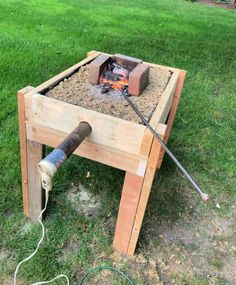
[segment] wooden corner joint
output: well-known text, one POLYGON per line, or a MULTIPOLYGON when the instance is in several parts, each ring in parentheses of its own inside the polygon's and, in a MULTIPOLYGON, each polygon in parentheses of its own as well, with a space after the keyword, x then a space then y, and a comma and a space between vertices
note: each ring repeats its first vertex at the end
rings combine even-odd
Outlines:
POLYGON ((23 205, 25 215, 29 217, 29 206, 28 187, 28 175, 27 150, 27 139, 25 121, 26 121, 25 116, 25 94, 33 89, 33 87, 31 86, 27 86, 17 92, 18 102, 18 116, 19 130, 20 144, 21 164, 22 184, 23 205))
POLYGON ((167 127, 167 124, 159 123, 156 130, 158 134, 160 137, 164 137, 167 127))

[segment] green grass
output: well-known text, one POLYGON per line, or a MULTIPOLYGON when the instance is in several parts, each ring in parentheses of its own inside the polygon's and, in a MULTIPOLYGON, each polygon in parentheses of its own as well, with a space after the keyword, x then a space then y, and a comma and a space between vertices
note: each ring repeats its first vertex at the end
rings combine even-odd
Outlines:
MULTIPOLYGON (((147 61, 185 69, 188 74, 169 145, 199 183, 213 197, 207 209, 213 208, 216 201, 221 201, 221 214, 228 214, 229 205, 235 197, 236 169, 236 119, 235 115, 236 69, 236 15, 234 11, 220 9, 178 0, 167 1, 153 0, 145 2, 137 0, 132 4, 125 0, 115 1, 102 0, 98 1, 51 0, 33 1, 8 0, 0 2, 0 134, 0 167, 2 171, 0 178, 0 213, 0 250, 8 254, 9 263, 0 263, 2 284, 12 276, 14 265, 33 250, 40 233, 39 228, 35 225, 28 235, 19 234, 22 224, 26 222, 22 214, 22 204, 16 91, 27 85, 35 86, 82 59, 89 50, 98 50, 110 53, 121 53, 137 57, 147 61)), ((121 191, 123 172, 89 161, 73 157, 58 174, 55 180, 55 186, 51 196, 48 214, 45 224, 48 230, 46 241, 33 261, 21 267, 20 278, 26 283, 52 278, 57 272, 66 272, 75 284, 77 277, 87 270, 102 251, 107 255, 111 252, 112 231, 105 226, 106 214, 110 212, 115 221, 121 191), (73 211, 65 201, 65 190, 69 188, 71 182, 76 183, 80 180, 86 187, 102 196, 104 203, 99 219, 87 220, 73 211), (71 239, 77 248, 63 264, 58 261, 66 246, 71 239), (88 169, 93 174, 90 180, 84 178, 88 169)), ((148 208, 148 217, 157 216, 164 220, 185 212, 186 196, 181 192, 192 192, 191 187, 176 169, 175 165, 166 157, 161 171, 157 176, 154 182, 152 198, 148 208)))

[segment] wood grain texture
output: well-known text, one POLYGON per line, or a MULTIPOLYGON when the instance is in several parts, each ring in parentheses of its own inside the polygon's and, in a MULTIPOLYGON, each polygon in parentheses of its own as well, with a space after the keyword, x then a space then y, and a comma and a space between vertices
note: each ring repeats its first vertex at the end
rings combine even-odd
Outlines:
POLYGON ((95 55, 98 56, 96 55, 102 53, 103 52, 94 51, 96 50, 92 50, 88 52, 87 53, 87 57, 91 57, 95 55))
POLYGON ((143 177, 132 174, 133 173, 126 172, 120 203, 117 221, 116 226, 114 239, 113 244, 114 249, 118 251, 123 253, 127 253, 130 237, 132 231, 136 210, 137 212, 137 207, 142 187, 143 181, 143 177))
POLYGON ((32 220, 37 221, 39 215, 43 208, 44 196, 44 191, 42 190, 41 181, 40 175, 37 168, 38 163, 40 162, 43 157, 43 146, 39 143, 28 140, 27 141, 27 155, 28 177, 28 186, 29 208, 29 216, 32 220))
POLYGON ((175 71, 172 75, 167 86, 164 91, 156 108, 155 111, 154 111, 149 123, 155 130, 160 122, 161 123, 165 124, 167 118, 170 111, 171 106, 173 101, 174 94, 176 89, 177 81, 179 75, 179 71, 175 71))
MULTIPOLYGON (((174 97, 170 112, 168 118, 167 123, 167 127, 164 138, 163 139, 166 144, 167 144, 171 131, 175 117, 175 116, 178 106, 182 92, 184 82, 186 75, 186 71, 182 70, 181 70, 179 74, 179 75, 176 88, 174 97)), ((158 169, 160 168, 163 160, 164 154, 165 152, 163 148, 162 148, 158 159, 157 168, 158 169)))
POLYGON ((74 105, 40 95, 35 94, 26 97, 26 118, 29 123, 33 125, 37 124, 42 127, 46 127, 67 133, 69 134, 77 125, 80 121, 86 121, 91 125, 93 132, 89 135, 88 140, 95 143, 133 154, 139 154, 143 139, 143 137, 146 127, 142 125, 117 118, 91 110, 86 109, 79 106, 74 105))
MULTIPOLYGON (((133 255, 135 250, 139 235, 149 196, 151 188, 155 173, 156 168, 160 168, 164 155, 164 151, 158 141, 154 139, 153 142, 147 167, 143 184, 142 191, 140 195, 139 206, 138 206, 135 220, 130 240, 127 252, 128 255, 133 255)), ((175 92, 173 100, 167 122, 166 129, 162 131, 162 136, 163 140, 167 143, 175 117, 183 87, 184 81, 186 75, 186 71, 180 70, 176 75, 178 74, 178 79, 177 84, 173 83, 176 81, 173 81, 172 86, 168 91, 175 92)))
MULTIPOLYGON (((150 155, 148 162, 146 171, 143 183, 139 201, 138 200, 137 210, 135 214, 135 218, 129 242, 128 250, 127 251, 127 255, 133 255, 135 250, 139 235, 141 228, 142 223, 146 208, 154 177, 156 171, 156 167, 159 155, 161 150, 161 146, 158 141, 154 138, 153 142, 150 155)), ((162 125, 162 130, 158 132, 161 137, 163 138, 166 130, 167 125, 162 125)))
MULTIPOLYGON (((151 175, 154 176, 156 167, 150 175, 150 171, 146 168, 145 176, 139 176, 126 172, 122 193, 119 209, 116 227, 114 239, 113 243, 113 247, 118 251, 129 255, 129 249, 130 241, 132 237, 134 229, 135 222, 137 219, 137 213, 141 216, 140 212, 143 210, 145 212, 144 204, 148 199, 148 190, 150 191, 152 183, 151 175), (144 185, 145 182, 145 188, 143 191, 144 185)), ((167 126, 163 124, 159 124, 158 129, 158 133, 163 136, 167 126)), ((153 160, 149 158, 148 163, 148 167, 152 167, 151 162, 157 157, 153 157, 153 160)), ((158 155, 158 151, 155 155, 156 148, 152 147, 153 156, 158 155)), ((139 224, 139 231, 141 227, 141 223, 139 224)), ((136 229, 138 225, 136 221, 136 229)))
POLYGON ((26 140, 27 140, 26 136, 25 117, 25 108, 24 95, 28 92, 34 88, 30 86, 28 86, 18 91, 17 95, 18 103, 18 114, 19 132, 20 144, 21 164, 22 184, 23 207, 24 212, 26 216, 29 216, 29 208, 28 189, 28 185, 27 164, 27 144, 26 140))
POLYGON ((140 155, 147 157, 149 157, 149 154, 150 152, 153 139, 153 135, 149 129, 147 127, 145 131, 146 132, 144 132, 142 144, 140 150, 140 155))
MULTIPOLYGON (((147 163, 147 158, 143 157, 139 155, 135 155, 122 151, 118 150, 114 148, 101 145, 97 143, 92 142, 87 139, 75 150, 74 154, 108 165, 139 175, 144 175, 145 168, 147 163)), ((57 147, 65 138, 69 134, 51 128, 39 126, 36 124, 32 125, 27 122, 27 139, 35 141, 53 147, 57 147)))

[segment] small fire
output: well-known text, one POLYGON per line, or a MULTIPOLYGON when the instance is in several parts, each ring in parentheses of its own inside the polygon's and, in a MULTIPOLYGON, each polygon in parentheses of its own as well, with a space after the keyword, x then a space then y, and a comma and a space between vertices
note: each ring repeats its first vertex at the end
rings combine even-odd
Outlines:
POLYGON ((101 84, 109 85, 112 87, 110 88, 117 89, 122 89, 120 88, 124 87, 128 86, 128 81, 126 79, 122 79, 118 81, 115 81, 104 78, 101 78, 100 81, 101 84))
POLYGON ((106 88, 104 88, 100 91, 103 93, 109 92, 112 89, 119 90, 123 89, 127 89, 128 85, 128 82, 129 70, 128 70, 122 66, 115 63, 116 62, 113 62, 109 63, 101 75, 99 80, 99 84, 101 84, 106 88))

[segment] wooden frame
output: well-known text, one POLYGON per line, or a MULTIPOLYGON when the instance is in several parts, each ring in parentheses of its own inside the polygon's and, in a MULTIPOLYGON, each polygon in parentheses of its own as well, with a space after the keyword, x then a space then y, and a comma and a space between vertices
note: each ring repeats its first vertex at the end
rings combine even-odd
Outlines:
MULTIPOLYGON (((90 136, 76 150, 74 154, 106 164, 126 171, 115 232, 113 247, 120 252, 130 255, 134 253, 153 180, 156 169, 160 168, 164 153, 159 143, 153 139, 153 135, 145 126, 117 118, 47 97, 42 94, 76 71, 83 65, 88 63, 101 53, 93 51, 88 53, 88 57, 77 64, 35 88, 27 87, 18 92, 18 101, 19 123, 21 154, 22 184, 24 213, 35 221, 41 211, 44 198, 37 169, 37 164, 43 158, 43 145, 55 147, 75 128, 80 121, 88 121, 93 130, 90 136)), ((170 70, 172 75, 149 122, 157 131, 167 143, 181 94, 186 71, 150 64, 165 70, 170 70)))

